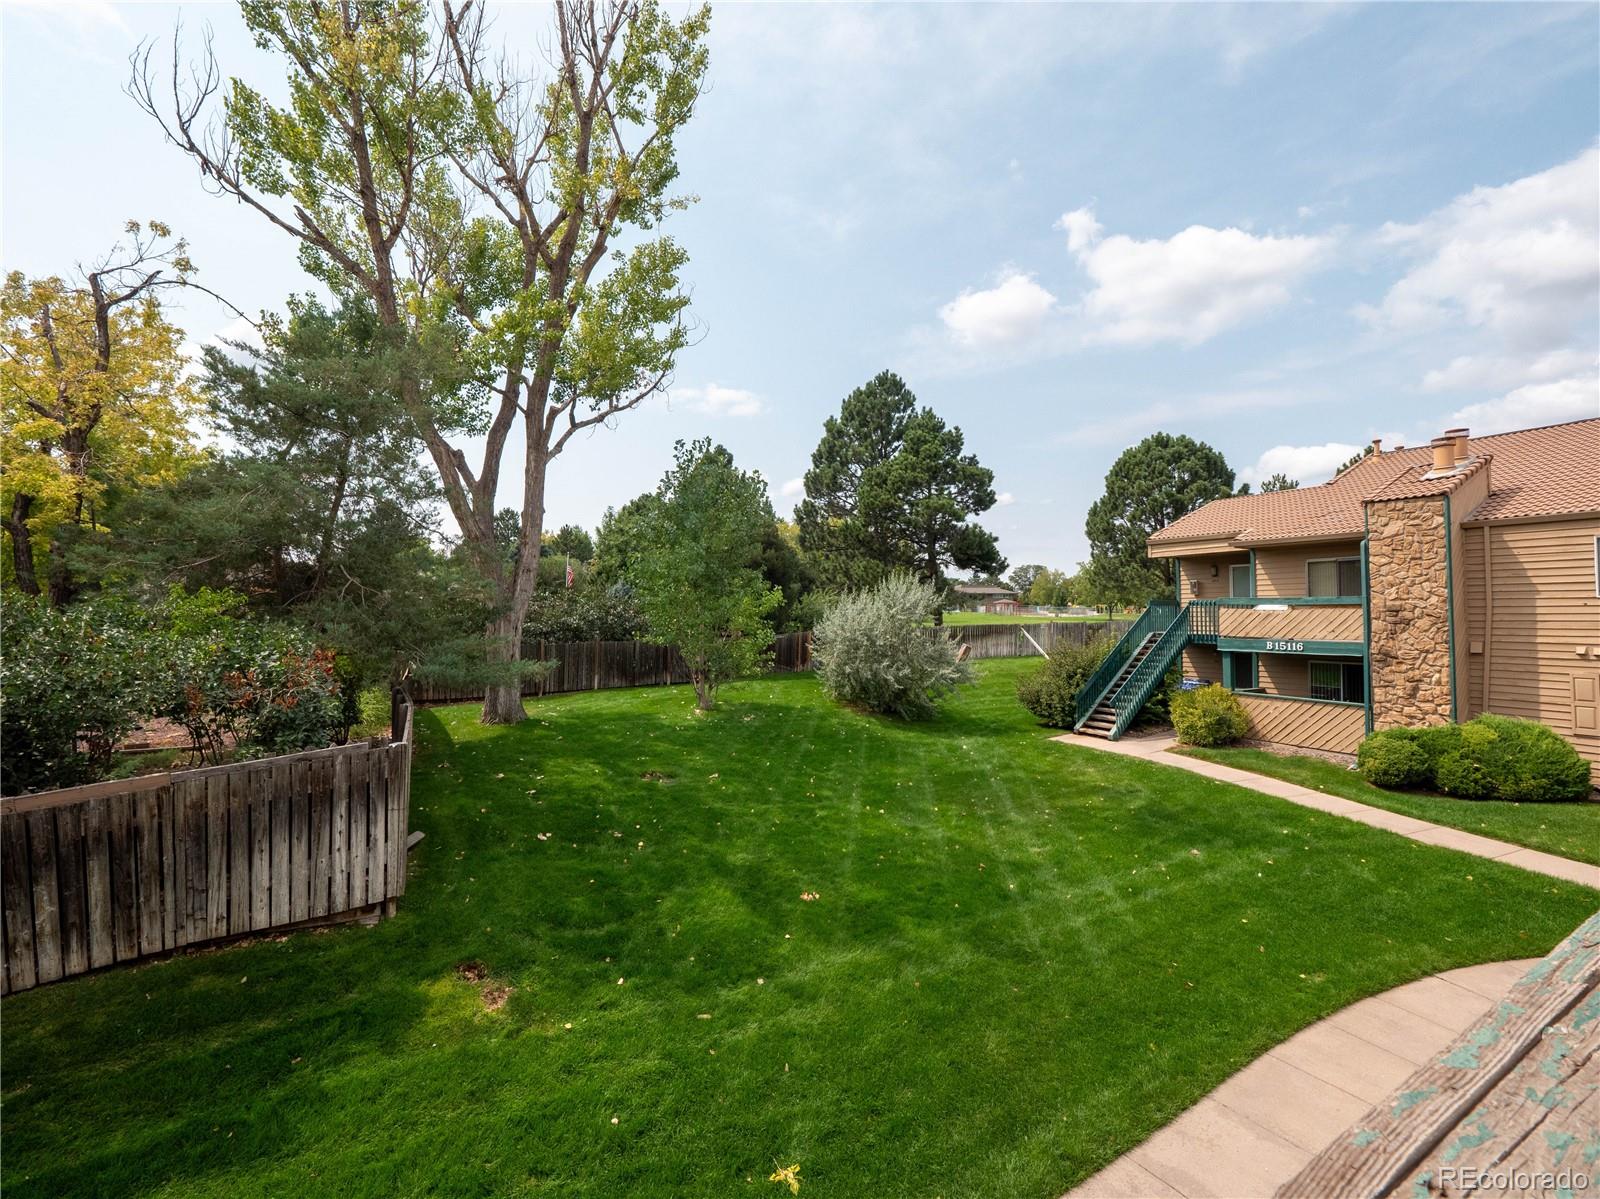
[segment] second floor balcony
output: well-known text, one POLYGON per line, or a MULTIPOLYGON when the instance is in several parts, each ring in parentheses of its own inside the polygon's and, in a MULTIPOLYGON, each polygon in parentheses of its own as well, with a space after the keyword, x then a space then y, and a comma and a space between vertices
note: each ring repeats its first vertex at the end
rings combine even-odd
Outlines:
POLYGON ((1189 605, 1191 639, 1202 644, 1214 645, 1220 650, 1265 653, 1360 655, 1365 649, 1365 634, 1361 597, 1296 596, 1292 597, 1235 597, 1192 600, 1189 605))

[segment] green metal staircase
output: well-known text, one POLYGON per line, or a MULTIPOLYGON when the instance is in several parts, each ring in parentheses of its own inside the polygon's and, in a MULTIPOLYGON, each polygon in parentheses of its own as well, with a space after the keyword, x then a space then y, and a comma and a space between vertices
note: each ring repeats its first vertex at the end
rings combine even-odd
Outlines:
POLYGON ((1210 632, 1214 636, 1215 608, 1209 605, 1151 604, 1113 649, 1105 661, 1077 694, 1075 732, 1116 741, 1127 730, 1189 642, 1210 632), (1202 631, 1192 627, 1197 620, 1209 627, 1202 631))

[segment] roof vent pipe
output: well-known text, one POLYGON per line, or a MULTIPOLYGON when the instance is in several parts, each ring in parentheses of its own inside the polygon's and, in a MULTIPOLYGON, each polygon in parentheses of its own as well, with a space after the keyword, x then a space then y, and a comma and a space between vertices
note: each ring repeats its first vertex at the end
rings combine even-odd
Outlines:
POLYGON ((1432 472, 1446 472, 1453 469, 1455 460, 1454 455, 1455 439, 1449 436, 1440 436, 1432 439, 1431 443, 1432 453, 1432 472))
POLYGON ((1464 427, 1450 429, 1445 431, 1444 436, 1451 438, 1454 443, 1453 452, 1454 462, 1458 465, 1464 462, 1471 454, 1468 447, 1469 435, 1469 429, 1464 427))

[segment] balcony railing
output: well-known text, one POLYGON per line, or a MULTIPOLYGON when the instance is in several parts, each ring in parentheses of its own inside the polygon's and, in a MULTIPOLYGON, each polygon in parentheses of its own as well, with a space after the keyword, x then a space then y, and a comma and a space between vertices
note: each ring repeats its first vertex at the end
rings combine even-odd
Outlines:
POLYGON ((1195 642, 1229 650, 1300 653, 1361 653, 1364 645, 1362 602, 1359 597, 1234 597, 1191 601, 1191 635, 1195 642))

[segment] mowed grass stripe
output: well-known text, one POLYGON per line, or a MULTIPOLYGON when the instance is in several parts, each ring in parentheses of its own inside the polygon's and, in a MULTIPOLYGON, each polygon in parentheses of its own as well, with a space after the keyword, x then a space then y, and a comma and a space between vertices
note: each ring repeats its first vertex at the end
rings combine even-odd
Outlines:
POLYGON ((932 723, 908 726, 836 707, 809 676, 769 677, 727 688, 720 711, 696 717, 688 688, 601 692, 531 702, 526 726, 484 729, 469 706, 421 715, 413 826, 425 830, 399 917, 376 928, 307 934, 87 978, 6 999, 6 1190, 17 1195, 771 1195, 772 1160, 801 1163, 806 1195, 1056 1195, 1114 1158, 1262 1051, 1333 1009, 1436 969, 1543 953, 1600 901, 1582 888, 1427 846, 1175 770, 1054 745, 1014 701, 1015 680, 1032 662, 995 662, 932 723), (496 1012, 455 969, 476 960, 512 995, 496 1012))

